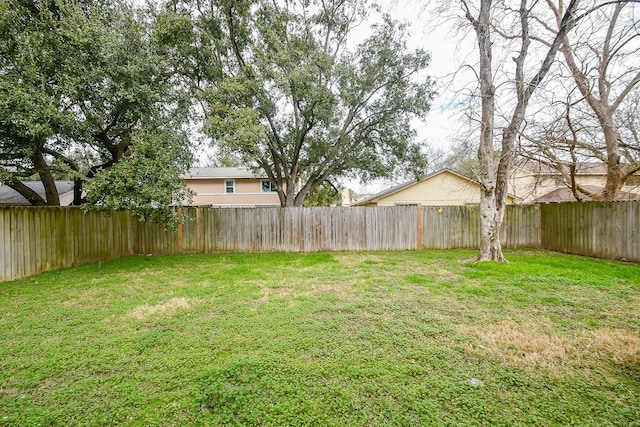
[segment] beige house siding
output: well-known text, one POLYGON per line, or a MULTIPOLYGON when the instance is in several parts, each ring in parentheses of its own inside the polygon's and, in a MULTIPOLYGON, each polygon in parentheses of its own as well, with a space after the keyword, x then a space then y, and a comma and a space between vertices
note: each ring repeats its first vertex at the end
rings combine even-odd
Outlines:
POLYGON ((532 202, 536 199, 562 186, 562 184, 556 177, 548 175, 536 175, 528 171, 517 168, 516 167, 509 179, 509 192, 514 195, 524 203, 532 202))
MULTIPOLYGON (((357 204, 361 206, 389 206, 418 204, 426 206, 478 205, 480 201, 480 187, 478 183, 448 170, 444 170, 415 183, 400 188, 396 191, 392 191, 385 195, 376 196, 357 204)), ((510 194, 507 203, 512 204, 516 200, 510 194)))
MULTIPOLYGON (((409 204, 419 204, 427 206, 470 205, 479 204, 480 198, 480 185, 475 181, 450 170, 445 169, 427 177, 421 181, 402 185, 395 187, 353 203, 358 206, 389 206, 409 204)), ((556 190, 567 188, 560 175, 549 168, 537 168, 525 163, 525 167, 515 166, 508 180, 508 191, 507 204, 522 203, 531 203, 559 201, 556 190), (549 196, 549 201, 543 198, 549 196)), ((588 164, 583 171, 579 171, 576 180, 582 187, 595 189, 602 188, 606 182, 605 168, 601 165, 594 165, 588 164)), ((640 177, 636 180, 631 180, 631 185, 626 185, 620 190, 624 200, 636 198, 632 195, 640 194, 640 177)))
MULTIPOLYGON (((555 173, 540 173, 515 166, 509 179, 509 192, 518 198, 521 203, 532 203, 537 199, 559 189, 567 188, 567 186, 559 174, 555 173)), ((596 187, 603 188, 606 182, 606 175, 604 173, 578 173, 576 176, 576 183, 585 187, 596 187)), ((620 191, 637 194, 640 193, 640 188, 636 185, 625 185, 620 191)))
POLYGON ((187 186, 197 194, 193 198, 193 205, 202 206, 212 205, 217 206, 279 206, 280 202, 277 193, 273 192, 264 194, 261 190, 261 179, 243 179, 212 179, 186 180, 187 186), (234 193, 225 193, 225 181, 228 180, 234 181, 234 193))
POLYGON ((280 201, 276 192, 262 192, 261 182, 266 179, 260 178, 210 178, 202 177, 198 178, 186 177, 185 182, 188 188, 192 190, 195 194, 191 205, 198 206, 248 207, 267 206, 280 206, 280 201), (234 181, 234 193, 226 193, 226 181, 234 181))

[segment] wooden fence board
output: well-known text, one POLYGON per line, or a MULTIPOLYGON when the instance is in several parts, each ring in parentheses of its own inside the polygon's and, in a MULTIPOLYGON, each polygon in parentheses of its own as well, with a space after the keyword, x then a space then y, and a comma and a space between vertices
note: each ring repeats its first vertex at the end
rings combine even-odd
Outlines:
POLYGON ((13 266, 10 257, 12 252, 11 249, 11 235, 10 212, 8 209, 0 210, 0 236, 3 238, 0 242, 0 263, 2 263, 2 268, 0 271, 0 280, 10 280, 14 275, 12 270, 13 266))
POLYGON ((479 243, 479 219, 478 208, 471 206, 458 206, 436 207, 428 206, 430 207, 423 207, 423 244, 424 248, 440 249, 459 248, 469 248, 476 247, 479 243))
POLYGON ((540 210, 538 205, 528 206, 521 206, 516 205, 512 206, 507 206, 501 234, 502 242, 503 246, 512 248, 521 247, 539 247, 541 238, 540 231, 540 210))
MULTIPOLYGON (((241 252, 377 250, 418 249, 421 211, 423 248, 478 248, 480 221, 477 207, 462 206, 434 207, 399 206, 372 208, 362 207, 340 208, 184 208, 183 212, 187 218, 180 233, 157 224, 141 224, 130 212, 116 212, 109 216, 94 212, 85 213, 78 208, 48 208, 18 207, 0 208, 0 261, 2 265, 0 280, 11 280, 53 269, 125 255, 229 251, 241 252)), ((563 252, 640 261, 640 202, 560 204, 534 206, 509 206, 506 211, 502 237, 504 247, 540 247, 563 252)))
POLYGON ((640 260, 640 204, 633 204, 631 212, 627 214, 627 236, 636 236, 636 238, 631 238, 627 239, 628 244, 627 249, 627 253, 630 255, 628 259, 635 260, 640 260))
POLYGON ((603 203, 599 202, 550 204, 541 206, 541 227, 542 233, 541 246, 548 249, 569 253, 606 258, 624 259, 639 262, 640 258, 638 250, 638 243, 640 239, 640 229, 638 217, 640 213, 640 202, 636 201, 603 203))
POLYGON ((12 243, 16 250, 14 255, 16 270, 17 274, 23 277, 25 276, 24 261, 24 229, 23 225, 24 219, 23 210, 16 209, 13 216, 14 220, 12 224, 14 228, 13 233, 12 243))
POLYGON ((24 240, 23 245, 22 255, 24 264, 24 271, 28 272, 36 270, 33 261, 35 257, 32 256, 33 246, 34 241, 33 239, 32 232, 34 227, 33 222, 34 221, 33 214, 34 210, 30 209, 23 210, 22 232, 24 240))

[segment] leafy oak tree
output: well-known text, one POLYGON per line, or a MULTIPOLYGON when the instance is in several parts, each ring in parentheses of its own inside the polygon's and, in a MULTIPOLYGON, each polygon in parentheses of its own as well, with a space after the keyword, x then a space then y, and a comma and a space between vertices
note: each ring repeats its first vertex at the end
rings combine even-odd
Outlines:
POLYGON ((182 129, 188 100, 176 87, 168 60, 155 45, 152 29, 140 12, 120 2, 107 0, 81 2, 74 0, 0 0, 0 58, 0 179, 35 205, 59 205, 59 199, 53 177, 63 174, 74 179, 74 203, 107 209, 115 207, 132 208, 142 219, 149 219, 150 207, 167 209, 170 203, 189 196, 179 174, 191 164, 188 145, 182 129), (42 181, 46 194, 44 199, 22 182, 34 176, 42 181), (137 166, 112 168, 123 161, 137 166))
POLYGON ((427 113, 433 94, 432 83, 425 73, 430 56, 422 50, 409 51, 406 44, 406 28, 386 17, 371 28, 371 34, 358 44, 353 39, 356 27, 363 25, 369 10, 376 10, 376 5, 363 0, 227 1, 206 0, 199 2, 172 3, 163 20, 183 30, 175 32, 193 35, 192 44, 179 44, 173 52, 187 64, 197 86, 207 118, 206 130, 222 153, 227 152, 239 157, 246 166, 264 170, 276 189, 282 206, 300 206, 310 193, 331 178, 343 176, 358 176, 365 179, 386 176, 398 170, 423 174, 426 162, 418 144, 413 141, 414 134, 410 121, 427 113), (189 17, 192 26, 185 24, 184 17, 189 17))
POLYGON ((313 191, 309 193, 303 204, 304 207, 323 207, 340 205, 342 200, 342 195, 340 189, 334 186, 331 182, 327 181, 314 189, 313 191))

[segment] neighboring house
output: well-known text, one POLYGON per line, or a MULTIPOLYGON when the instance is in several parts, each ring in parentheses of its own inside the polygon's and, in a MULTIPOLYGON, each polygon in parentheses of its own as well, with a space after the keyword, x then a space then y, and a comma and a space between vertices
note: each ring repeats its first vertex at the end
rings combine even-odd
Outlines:
MULTIPOLYGON (((351 203, 352 206, 387 206, 410 205, 438 206, 457 205, 479 205, 480 199, 480 183, 470 179, 448 169, 444 169, 428 176, 419 181, 413 181, 390 188, 364 199, 351 203)), ((516 201, 515 197, 508 195, 507 203, 512 204, 516 201)))
MULTIPOLYGON (((534 200, 533 203, 548 203, 571 202, 575 202, 577 201, 573 193, 569 187, 565 187, 563 188, 559 188, 548 193, 534 200)), ((621 201, 640 200, 640 194, 622 191, 617 193, 617 200, 621 201)), ((594 193, 599 193, 603 187, 586 185, 584 186, 587 191, 594 193)))
POLYGON ((248 169, 235 167, 215 167, 213 168, 193 168, 183 177, 187 186, 195 193, 192 205, 197 206, 238 207, 280 206, 280 200, 271 182, 264 175, 255 173, 248 169))
MULTIPOLYGON (((543 203, 577 201, 566 184, 561 173, 555 169, 538 162, 528 160, 524 160, 514 164, 509 181, 509 192, 514 195, 523 203, 543 203)), ((604 163, 584 163, 578 165, 575 176, 577 184, 594 193, 599 193, 605 185, 607 168, 604 163)), ((630 179, 628 185, 623 186, 618 196, 618 200, 635 200, 640 194, 640 186, 638 186, 637 179, 630 179)))
MULTIPOLYGON (((0 206, 29 206, 32 204, 20 194, 7 185, 0 185, 0 206)), ((68 206, 72 204, 74 198, 73 196, 73 181, 55 181, 59 196, 61 206, 68 206)), ((42 198, 46 200, 45 190, 41 181, 23 181, 24 184, 38 193, 42 198)))

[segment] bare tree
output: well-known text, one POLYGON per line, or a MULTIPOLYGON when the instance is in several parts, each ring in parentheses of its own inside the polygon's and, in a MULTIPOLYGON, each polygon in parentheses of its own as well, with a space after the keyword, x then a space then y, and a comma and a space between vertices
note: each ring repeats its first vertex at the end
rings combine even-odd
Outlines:
MULTIPOLYGON (((588 16, 576 27, 574 37, 563 37, 561 49, 570 84, 558 84, 556 90, 566 88, 567 92, 563 100, 553 103, 556 107, 546 111, 542 120, 533 123, 530 131, 525 134, 527 141, 531 143, 528 151, 544 163, 560 172, 567 186, 571 188, 577 200, 589 199, 610 201, 615 199, 621 188, 630 177, 640 170, 640 146, 638 136, 638 101, 640 97, 640 61, 637 56, 640 49, 640 33, 634 9, 636 5, 625 2, 615 2, 610 7, 593 9, 588 16), (604 187, 597 191, 581 185, 575 178, 580 164, 590 160, 596 160, 606 165, 606 181, 604 187), (549 110, 556 114, 550 115, 549 110)), ((546 0, 555 18, 554 24, 545 27, 554 33, 562 23, 563 3, 546 0)), ((563 79, 562 68, 556 78, 563 79)))
POLYGON ((508 184, 508 177, 514 154, 514 144, 525 118, 525 114, 531 97, 550 69, 556 54, 570 29, 574 26, 578 0, 571 0, 559 23, 558 30, 554 39, 543 56, 533 60, 537 67, 526 67, 531 44, 530 29, 532 5, 526 0, 521 0, 518 6, 512 8, 510 3, 504 4, 505 11, 514 13, 518 20, 511 28, 501 29, 495 22, 492 15, 496 8, 492 0, 481 0, 479 9, 475 12, 468 0, 460 0, 466 19, 473 27, 478 41, 479 65, 478 80, 480 85, 481 107, 481 133, 478 153, 479 163, 479 181, 482 188, 480 205, 481 227, 481 240, 477 261, 505 261, 500 242, 500 229, 504 216, 508 184), (511 93, 515 93, 515 101, 501 134, 501 156, 496 170, 494 159, 494 138, 496 107, 496 91, 492 61, 492 38, 496 34, 511 40, 518 40, 519 48, 513 60, 515 64, 511 93))

